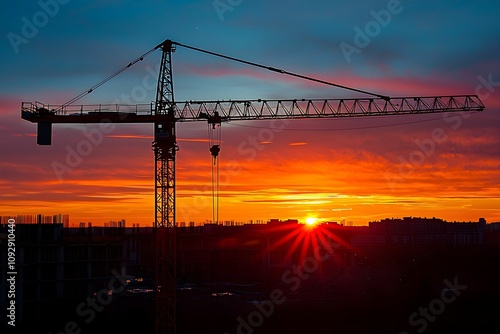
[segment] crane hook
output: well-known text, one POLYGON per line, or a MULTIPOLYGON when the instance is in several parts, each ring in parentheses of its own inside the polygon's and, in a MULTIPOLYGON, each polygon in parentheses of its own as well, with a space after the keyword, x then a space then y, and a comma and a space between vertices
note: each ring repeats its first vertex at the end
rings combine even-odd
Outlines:
POLYGON ((210 151, 213 157, 214 165, 216 160, 216 159, 220 151, 220 146, 218 145, 213 145, 210 149, 210 151))

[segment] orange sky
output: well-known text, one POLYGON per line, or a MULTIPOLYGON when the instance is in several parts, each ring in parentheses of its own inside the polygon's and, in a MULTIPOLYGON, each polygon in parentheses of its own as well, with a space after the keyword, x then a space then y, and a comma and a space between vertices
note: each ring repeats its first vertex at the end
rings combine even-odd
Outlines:
MULTIPOLYGON (((348 91, 280 74, 279 69, 391 97, 408 96, 479 94, 487 109, 474 115, 425 115, 371 118, 289 121, 280 132, 267 121, 222 124, 220 219, 242 221, 276 218, 305 220, 308 215, 324 220, 351 221, 360 226, 386 217, 433 216, 452 221, 476 221, 482 216, 489 222, 500 222, 500 52, 497 2, 401 2, 402 11, 383 24, 372 14, 387 9, 387 2, 363 1, 338 3, 330 1, 287 1, 286 10, 280 1, 235 1, 222 16, 211 1, 164 1, 124 3, 115 1, 90 2, 85 5, 69 1, 43 24, 35 22, 47 1, 11 1, 1 24, 4 34, 0 57, 0 215, 69 213, 72 224, 92 221, 96 226, 111 220, 126 219, 128 224, 152 225, 154 218, 154 159, 151 145, 153 130, 151 125, 118 125, 90 148, 90 152, 59 174, 53 166, 67 165, 67 153, 88 140, 84 131, 96 131, 97 125, 53 125, 52 146, 36 145, 36 125, 20 119, 21 101, 62 104, 83 92, 93 91, 76 103, 150 103, 155 100, 161 49, 140 57, 166 39, 276 69, 269 71, 198 52, 178 45, 172 56, 172 74, 176 101, 191 100, 339 98, 355 97, 348 91), (129 68, 101 86, 102 80, 124 67, 129 68)), ((178 125, 177 221, 211 221, 211 164, 206 123, 178 125)))
MULTIPOLYGON (((284 123, 284 131, 272 131, 268 121, 238 122, 222 125, 220 197, 220 220, 244 221, 271 218, 304 220, 309 216, 330 221, 351 221, 358 225, 388 217, 418 216, 437 217, 452 221, 477 221, 480 216, 490 221, 500 221, 500 137, 497 130, 498 116, 492 113, 496 106, 481 113, 444 118, 440 115, 402 116, 372 119, 320 120, 297 120, 284 123), (433 134, 436 129, 442 129, 438 142, 433 134)), ((150 126, 119 125, 76 167, 64 174, 59 182, 53 168, 54 161, 64 163, 69 147, 74 147, 85 138, 81 129, 93 129, 96 125, 80 126, 54 125, 53 145, 48 147, 37 146, 34 135, 35 126, 22 120, 15 114, 19 106, 16 101, 5 100, 3 104, 13 112, 2 116, 2 153, 5 158, 0 161, 3 176, 0 181, 0 215, 69 213, 72 224, 91 221, 95 226, 111 220, 126 219, 128 224, 151 225, 154 219, 154 173, 150 126)), ((177 222, 204 222, 212 219, 211 174, 211 158, 208 148, 206 124, 179 124, 178 131, 180 150, 177 157, 177 222)))

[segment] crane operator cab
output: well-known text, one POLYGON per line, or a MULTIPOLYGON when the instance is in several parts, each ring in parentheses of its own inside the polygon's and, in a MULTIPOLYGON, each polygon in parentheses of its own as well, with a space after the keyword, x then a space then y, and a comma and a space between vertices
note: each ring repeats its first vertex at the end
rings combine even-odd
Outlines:
POLYGON ((162 159, 172 158, 175 153, 178 149, 176 142, 176 138, 174 130, 175 124, 167 122, 161 123, 155 123, 155 135, 153 145, 153 150, 160 150, 162 159))

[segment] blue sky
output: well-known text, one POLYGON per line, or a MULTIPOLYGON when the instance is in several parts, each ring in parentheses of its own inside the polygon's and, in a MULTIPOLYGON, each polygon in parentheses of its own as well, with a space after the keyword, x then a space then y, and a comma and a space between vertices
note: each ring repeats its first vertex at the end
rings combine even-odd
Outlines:
MULTIPOLYGON (((30 210, 42 211, 56 203, 32 200, 46 189, 51 189, 56 193, 75 193, 74 203, 60 208, 78 217, 79 203, 89 201, 92 192, 105 192, 108 196, 130 196, 116 200, 124 202, 143 196, 146 190, 136 194, 133 186, 112 190, 100 188, 99 184, 118 176, 120 172, 107 173, 111 165, 102 161, 111 152, 134 154, 141 163, 129 165, 125 158, 115 156, 125 171, 152 165, 150 126, 119 126, 119 134, 130 134, 145 137, 131 143, 112 140, 97 148, 74 175, 80 181, 102 173, 102 179, 96 179, 93 188, 71 178, 47 188, 55 179, 50 163, 65 155, 65 145, 81 141, 80 126, 55 126, 52 149, 37 147, 33 136, 35 126, 19 119, 21 101, 38 101, 55 104, 66 102, 166 39, 337 83, 392 96, 413 96, 451 94, 479 94, 487 107, 486 111, 464 121, 464 126, 428 161, 432 170, 453 166, 457 176, 465 170, 473 170, 485 194, 464 182, 461 187, 450 187, 444 197, 455 191, 459 197, 475 196, 490 199, 474 204, 474 210, 459 216, 465 219, 481 215, 483 209, 491 213, 492 219, 500 220, 500 202, 499 129, 500 46, 499 3, 491 1, 315 1, 210 0, 202 1, 114 1, 42 0, 13 2, 1 13, 0 84, 0 150, 2 174, 0 185, 2 193, 15 192, 16 201, 0 206, 0 213, 28 209, 26 198, 30 197, 30 210), (30 176, 21 172, 35 167, 40 188, 23 181, 30 176), (358 50, 347 56, 341 45, 348 45, 358 50), (471 160, 488 162, 480 166, 471 164, 471 160), (92 169, 92 175, 85 174, 84 168, 92 169)), ((347 120, 336 123, 293 122, 293 129, 346 129, 335 132, 286 131, 261 154, 259 164, 264 166, 278 156, 291 164, 293 157, 307 156, 307 160, 322 166, 330 159, 332 164, 338 164, 343 153, 346 160, 386 168, 397 168, 397 155, 412 151, 415 139, 425 137, 440 121, 401 126, 391 126, 406 119, 347 120), (307 142, 305 146, 294 146, 289 156, 282 156, 292 142, 307 142), (353 130, 371 125, 388 125, 384 129, 353 130)), ((177 100, 253 98, 331 98, 358 95, 334 88, 317 85, 179 48, 173 55, 175 95, 177 100)), ((135 87, 156 82, 156 71, 161 55, 158 51, 83 99, 78 103, 110 103, 134 91, 135 87)), ((415 179, 406 179, 404 197, 419 189, 427 196, 431 195, 432 175, 427 173, 425 187, 415 173, 415 179)), ((279 185, 266 182, 259 188, 252 189, 257 197, 272 193, 277 196, 285 189, 294 193, 293 182, 279 185)), ((259 130, 229 125, 224 135, 236 143, 259 130)), ((183 126, 179 130, 181 138, 205 138, 207 129, 203 125, 183 126)), ((185 142, 183 152, 186 165, 198 156, 205 153, 207 147, 185 142)), ((273 214, 282 215, 286 207, 275 211, 261 207, 262 217, 241 214, 241 219, 268 218, 273 214)), ((350 216, 324 218, 366 221, 368 214, 348 209, 350 216)), ((147 103, 154 100, 155 89, 147 89, 144 95, 136 95, 132 102, 147 103)), ((204 181, 194 185, 186 181, 184 200, 194 191, 203 188, 204 181)), ((358 196, 375 177, 357 190, 343 188, 347 196, 358 196)), ((130 211, 130 215, 142 222, 152 219, 145 213, 137 214, 130 211)), ((153 175, 144 171, 141 178, 145 190, 153 175)), ((372 213, 376 219, 392 213, 385 208, 372 213)), ((228 193, 228 201, 232 203, 249 201, 228 193)), ((247 193, 243 179, 231 185, 247 193)), ((237 145, 225 151, 237 160, 237 145)), ((441 211, 443 218, 453 219, 453 211, 441 211)), ((357 176, 340 173, 347 183, 357 176)), ((379 188, 378 196, 394 196, 379 188)), ((96 220, 105 219, 105 213, 95 213, 96 220)), ((327 190, 321 189, 317 195, 325 196, 327 190)), ((449 184, 458 181, 452 178, 446 180, 449 184)), ((180 171, 188 168, 179 163, 180 171)))
MULTIPOLYGON (((462 81, 474 87, 477 75, 488 71, 500 55, 498 43, 499 29, 497 24, 498 4, 490 1, 399 1, 398 14, 392 14, 388 22, 360 53, 352 54, 349 64, 339 46, 342 42, 354 45, 355 27, 364 31, 367 24, 374 20, 373 13, 385 12, 391 1, 357 1, 348 3, 335 1, 231 1, 227 0, 213 1, 69 1, 63 5, 54 0, 40 3, 57 4, 57 10, 28 42, 19 44, 17 53, 7 35, 13 33, 22 37, 23 17, 32 23, 39 23, 43 7, 36 1, 11 4, 4 12, 0 27, 4 35, 1 52, 2 72, 8 80, 2 80, 1 92, 24 96, 27 88, 51 92, 65 88, 68 95, 84 89, 166 38, 191 45, 301 73, 321 74, 333 79, 346 73, 360 75, 366 78, 407 77, 431 78, 437 76, 462 81)), ((194 63, 236 68, 240 66, 223 60, 197 55, 190 51, 180 50, 174 57, 174 66, 180 66, 176 76, 194 81, 197 88, 185 93, 180 85, 178 95, 189 100, 207 87, 234 86, 234 78, 223 80, 214 85, 203 82, 205 78, 181 71, 194 63)), ((131 76, 122 79, 135 83, 138 77, 131 76)), ((212 98, 226 98, 219 90, 212 98)), ((239 78, 244 84, 249 79, 239 78)))

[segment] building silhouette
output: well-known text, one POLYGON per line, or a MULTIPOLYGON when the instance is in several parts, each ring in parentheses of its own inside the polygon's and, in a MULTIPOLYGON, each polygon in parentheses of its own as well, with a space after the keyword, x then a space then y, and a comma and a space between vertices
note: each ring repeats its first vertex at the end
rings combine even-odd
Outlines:
POLYGON ((69 227, 69 214, 42 215, 44 214, 22 214, 24 215, 8 216, 0 216, 0 224, 8 224, 9 219, 14 219, 17 224, 63 224, 64 227, 69 227))
MULTIPOLYGON (((359 292, 373 293, 374 286, 366 277, 375 275, 372 268, 385 261, 391 265, 394 257, 404 254, 421 254, 445 247, 466 255, 471 248, 500 246, 500 223, 487 224, 483 218, 476 222, 448 222, 435 218, 406 217, 402 219, 384 219, 362 227, 340 225, 332 222, 322 224, 310 230, 296 220, 281 221, 273 218, 265 224, 206 224, 202 226, 185 226, 177 228, 177 244, 178 286, 180 303, 189 303, 189 291, 200 288, 208 296, 222 296, 229 291, 246 295, 248 299, 262 298, 256 295, 277 287, 286 287, 284 274, 318 256, 318 244, 311 240, 325 240, 332 248, 321 261, 309 262, 315 272, 300 282, 300 294, 317 291, 325 299, 334 294, 353 301, 370 296, 356 297, 359 292), (354 284, 355 288, 338 289, 339 284, 354 284), (345 279, 345 272, 364 277, 345 279)), ((36 216, 16 216, 16 279, 17 319, 21 325, 31 326, 55 318, 70 319, 75 317, 75 307, 108 287, 114 271, 120 272, 127 281, 126 291, 112 298, 124 301, 111 303, 103 313, 110 312, 112 316, 130 314, 130 318, 142 317, 146 323, 154 324, 152 317, 155 263, 155 231, 153 227, 125 226, 125 221, 110 222, 105 228, 89 225, 75 228, 65 227, 63 215, 50 219, 36 216)), ((0 248, 0 307, 5 310, 7 290, 6 282, 7 264, 6 246, 0 248)), ((400 267, 399 262, 393 270, 403 280, 414 272, 411 266, 400 267)), ((7 221, 2 217, 0 228, 0 246, 7 242, 7 221)))
POLYGON ((369 222, 369 228, 361 234, 356 236, 353 241, 353 245, 358 246, 394 245, 405 246, 429 246, 433 245, 442 246, 483 245, 485 241, 484 236, 486 228, 486 219, 480 218, 478 222, 447 222, 441 219, 435 218, 407 217, 400 219, 389 218, 378 221, 369 222))

